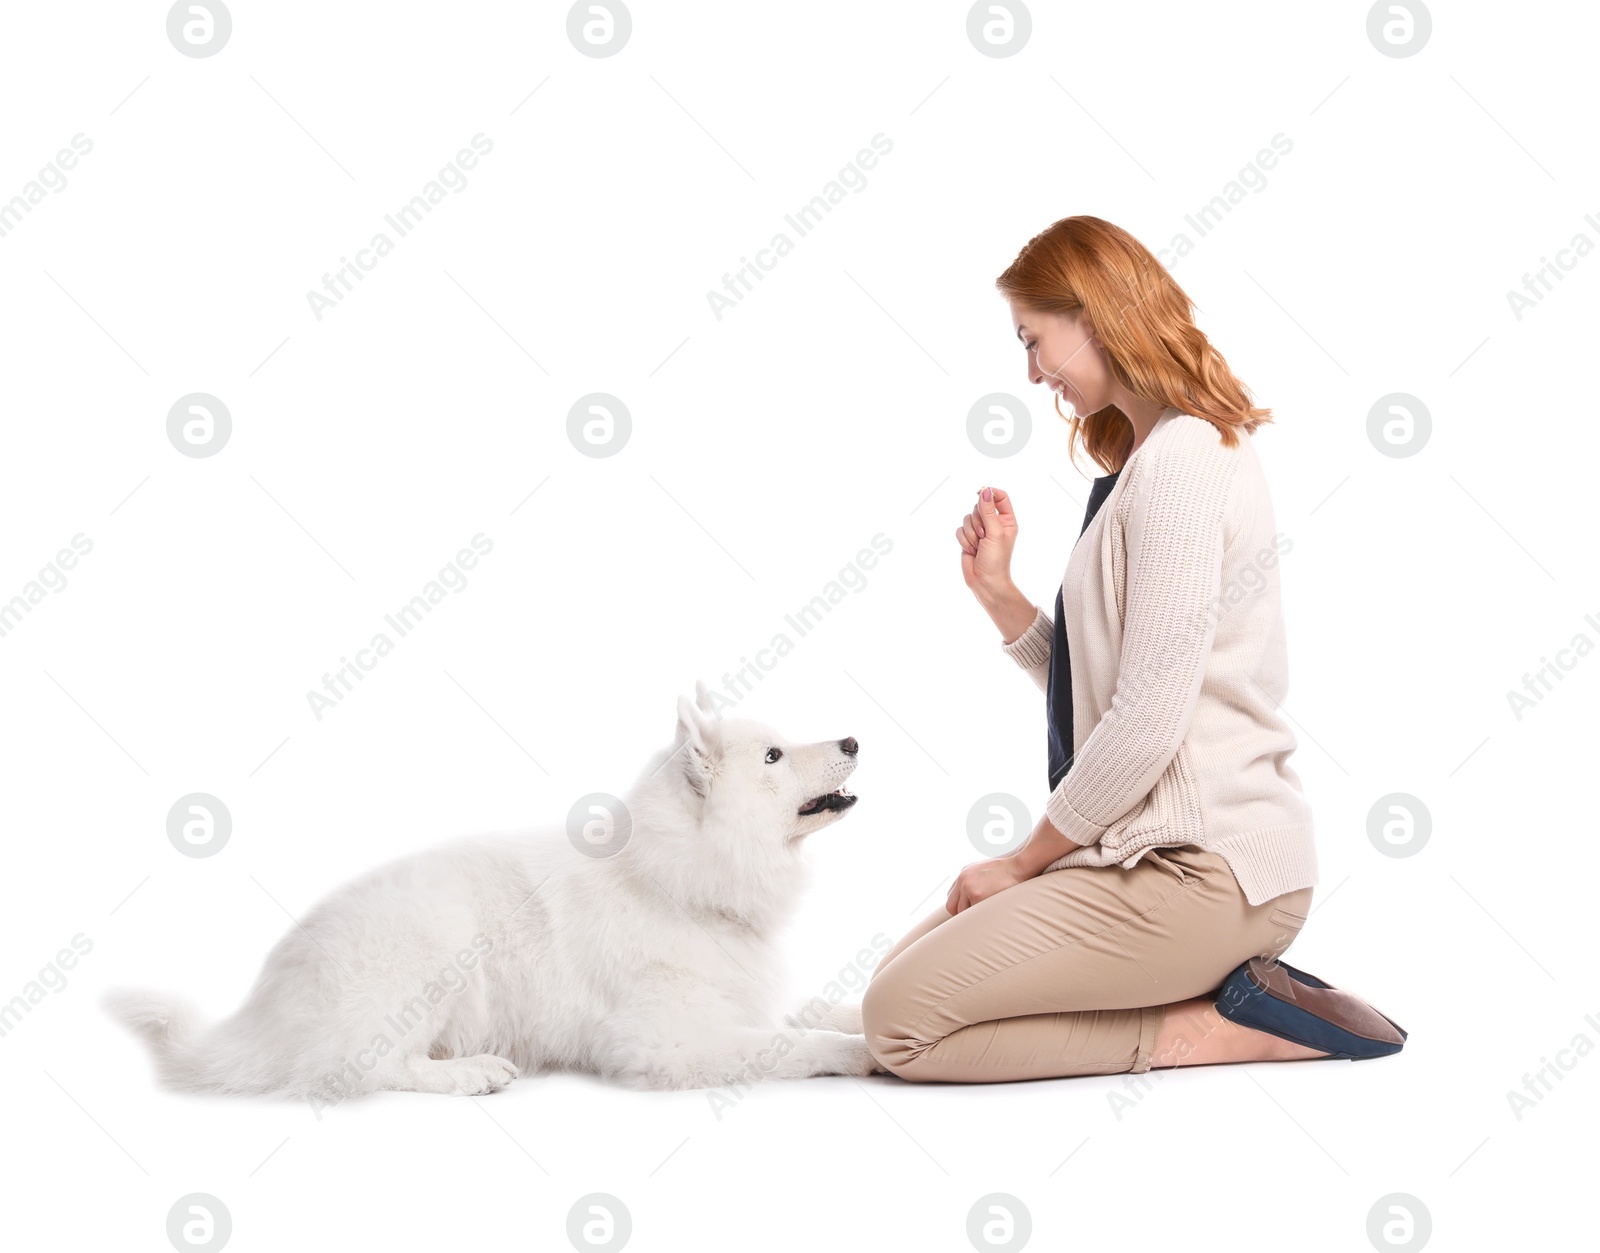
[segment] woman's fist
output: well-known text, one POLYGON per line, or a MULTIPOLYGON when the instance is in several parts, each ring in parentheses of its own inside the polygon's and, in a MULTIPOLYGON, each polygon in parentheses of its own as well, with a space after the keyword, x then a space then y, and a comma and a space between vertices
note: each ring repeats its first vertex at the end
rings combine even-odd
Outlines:
POLYGON ((1010 562, 1017 535, 1017 523, 1008 494, 998 487, 981 488, 973 511, 966 516, 955 533, 962 550, 961 564, 966 585, 984 605, 997 603, 1013 586, 1010 570, 1010 562))

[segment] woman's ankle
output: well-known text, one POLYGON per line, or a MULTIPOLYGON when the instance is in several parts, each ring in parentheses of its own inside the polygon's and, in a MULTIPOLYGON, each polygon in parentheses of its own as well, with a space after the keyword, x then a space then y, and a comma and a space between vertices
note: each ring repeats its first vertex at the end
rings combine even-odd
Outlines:
POLYGON ((1326 1058, 1328 1054, 1263 1031, 1236 1023, 1219 1013, 1208 997, 1167 1006, 1152 1056, 1151 1069, 1190 1065, 1326 1058))

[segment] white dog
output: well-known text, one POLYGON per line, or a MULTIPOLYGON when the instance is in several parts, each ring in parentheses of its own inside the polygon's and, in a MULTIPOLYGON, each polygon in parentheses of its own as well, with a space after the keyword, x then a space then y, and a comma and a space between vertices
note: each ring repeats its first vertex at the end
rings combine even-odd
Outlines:
POLYGON ((325 898, 273 948, 245 1005, 229 1019, 205 1029, 167 998, 124 991, 107 997, 111 1010, 150 1041, 164 1082, 176 1090, 303 1096, 318 1111, 348 1096, 382 1090, 477 1094, 500 1088, 523 1072, 557 1069, 589 1071, 636 1088, 712 1087, 764 1077, 870 1074, 877 1069, 862 1034, 860 1002, 823 1004, 819 998, 780 1027, 776 1000, 782 972, 773 936, 794 909, 808 877, 804 838, 838 820, 858 799, 840 786, 857 766, 855 739, 793 745, 762 724, 738 717, 717 721, 707 686, 699 682, 695 702, 680 696, 675 742, 655 755, 624 798, 625 813, 597 804, 581 830, 464 839, 387 865, 325 898))

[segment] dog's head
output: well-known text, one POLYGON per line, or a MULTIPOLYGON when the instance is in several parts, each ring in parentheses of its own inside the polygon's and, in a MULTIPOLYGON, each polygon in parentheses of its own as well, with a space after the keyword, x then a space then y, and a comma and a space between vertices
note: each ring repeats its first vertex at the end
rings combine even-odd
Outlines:
POLYGON ((809 743, 792 743, 767 725, 745 718, 718 718, 711 690, 699 680, 695 699, 679 696, 672 768, 680 772, 683 783, 703 804, 706 819, 792 842, 835 822, 859 799, 842 786, 857 765, 858 745, 853 737, 809 743))

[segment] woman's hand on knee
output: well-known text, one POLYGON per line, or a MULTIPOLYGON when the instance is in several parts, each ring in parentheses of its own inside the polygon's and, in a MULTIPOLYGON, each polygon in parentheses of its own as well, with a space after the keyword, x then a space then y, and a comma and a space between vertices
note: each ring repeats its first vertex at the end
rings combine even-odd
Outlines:
POLYGON ((953 916, 961 911, 1034 876, 1009 857, 1001 857, 970 864, 959 872, 948 894, 945 909, 953 916))

